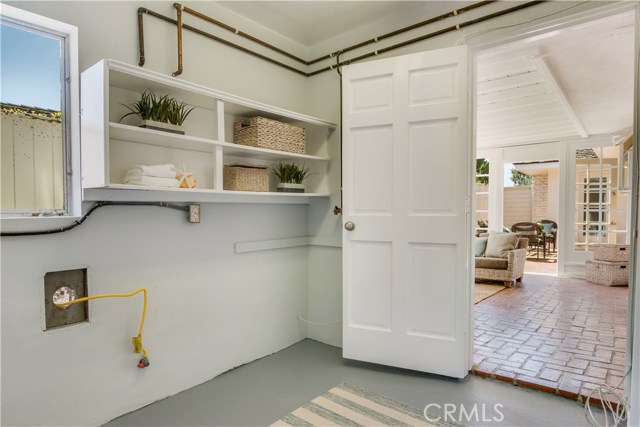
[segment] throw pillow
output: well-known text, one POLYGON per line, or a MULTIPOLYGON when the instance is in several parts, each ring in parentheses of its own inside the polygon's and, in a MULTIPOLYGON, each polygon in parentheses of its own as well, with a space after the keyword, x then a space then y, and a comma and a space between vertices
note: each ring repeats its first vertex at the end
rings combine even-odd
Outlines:
POLYGON ((489 237, 476 237, 475 240, 475 256, 477 257, 481 257, 484 253, 486 249, 488 238, 489 237))
POLYGON ((508 251, 515 249, 517 243, 519 238, 518 234, 514 233, 490 233, 488 238, 485 256, 490 257, 499 257, 506 258, 508 251))
POLYGON ((542 229, 545 234, 551 234, 552 230, 553 224, 549 223, 544 223, 540 224, 542 229))

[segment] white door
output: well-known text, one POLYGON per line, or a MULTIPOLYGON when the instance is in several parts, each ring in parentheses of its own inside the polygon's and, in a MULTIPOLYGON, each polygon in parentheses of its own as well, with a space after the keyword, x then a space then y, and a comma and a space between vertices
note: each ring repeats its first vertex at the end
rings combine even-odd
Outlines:
POLYGON ((470 215, 469 196, 472 166, 469 133, 467 49, 462 46, 347 66, 343 70, 343 147, 344 180, 343 251, 344 255, 343 300, 343 357, 461 378, 465 377, 471 365, 471 326, 470 215))

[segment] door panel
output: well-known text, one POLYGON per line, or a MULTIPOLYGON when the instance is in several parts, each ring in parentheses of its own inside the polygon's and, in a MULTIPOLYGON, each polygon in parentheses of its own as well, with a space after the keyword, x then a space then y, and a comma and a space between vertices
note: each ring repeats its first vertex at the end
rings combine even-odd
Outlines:
POLYGON ((408 183, 410 187, 409 213, 414 214, 434 212, 452 212, 454 208, 455 188, 455 177, 450 177, 450 171, 454 170, 453 157, 454 145, 452 141, 455 134, 453 129, 455 122, 448 120, 441 121, 409 123, 409 175, 408 183))
POLYGON ((354 242, 351 249, 353 262, 351 266, 352 270, 353 283, 349 300, 351 305, 349 312, 351 316, 347 321, 354 328, 376 329, 389 332, 391 327, 391 302, 392 294, 391 283, 392 279, 391 270, 391 247, 390 243, 372 242, 354 242))
POLYGON ((455 339, 455 313, 447 309, 455 302, 455 287, 451 286, 448 276, 449 272, 455 270, 456 252, 454 245, 431 245, 413 243, 409 245, 410 259, 410 287, 408 297, 410 317, 408 330, 410 335, 455 339), (429 267, 434 263, 441 267, 434 271, 429 267))
POLYGON ((392 210, 393 138, 391 125, 358 128, 352 131, 352 155, 354 160, 353 167, 354 177, 353 208, 355 212, 364 212, 384 214, 391 214, 392 210))
POLYGON ((344 195, 343 220, 355 223, 353 231, 343 231, 344 292, 343 357, 463 378, 471 366, 470 330, 471 226, 467 203, 471 187, 472 158, 468 134, 467 52, 464 46, 347 66, 343 70, 344 115, 343 119, 344 195))

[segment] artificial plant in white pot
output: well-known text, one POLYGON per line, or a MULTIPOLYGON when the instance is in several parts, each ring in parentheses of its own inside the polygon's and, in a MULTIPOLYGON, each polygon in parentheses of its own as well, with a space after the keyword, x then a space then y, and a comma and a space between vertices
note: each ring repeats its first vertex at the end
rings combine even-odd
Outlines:
POLYGON ((195 107, 190 107, 186 104, 166 95, 158 96, 151 90, 145 90, 141 95, 140 99, 131 105, 124 105, 131 111, 120 118, 121 122, 125 117, 132 115, 137 116, 142 122, 138 125, 141 127, 181 134, 185 133, 184 128, 182 126, 187 117, 195 107))
POLYGON ((280 192, 305 193, 305 187, 303 183, 304 179, 308 176, 310 170, 303 165, 301 166, 294 163, 283 163, 281 162, 271 168, 273 172, 280 181, 277 185, 277 191, 280 192))

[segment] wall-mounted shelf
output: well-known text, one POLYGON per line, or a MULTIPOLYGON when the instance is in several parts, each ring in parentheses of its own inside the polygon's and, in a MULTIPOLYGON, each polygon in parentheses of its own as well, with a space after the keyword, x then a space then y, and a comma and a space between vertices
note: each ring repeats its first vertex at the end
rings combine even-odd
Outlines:
POLYGON ((319 119, 257 102, 109 59, 104 59, 82 73, 82 139, 82 155, 84 200, 143 200, 147 201, 263 203, 309 203, 310 197, 328 197, 327 173, 328 167, 327 142, 337 125, 319 119), (281 161, 304 163, 312 172, 305 182, 308 193, 300 194, 275 193, 276 181, 272 176, 269 193, 228 191, 223 189, 223 165, 240 162, 270 166, 281 161), (300 154, 233 144, 233 126, 235 121, 244 121, 255 114, 304 127, 307 135, 307 154, 300 154), (160 95, 168 95, 196 107, 185 122, 186 135, 181 135, 137 127, 129 117, 119 123, 123 115, 128 112, 126 107, 139 99, 140 93, 149 89, 160 95), (197 179, 197 189, 181 189, 125 185, 122 180, 127 170, 137 164, 159 164, 172 163, 179 167, 183 164, 197 179))
POLYGON ((309 204, 311 198, 322 197, 328 197, 330 194, 320 193, 288 193, 266 192, 252 192, 217 190, 201 189, 188 189, 153 187, 145 187, 122 184, 114 184, 110 187, 85 189, 83 197, 87 201, 140 201, 153 202, 162 201, 173 202, 226 203, 259 203, 282 204, 309 204))

